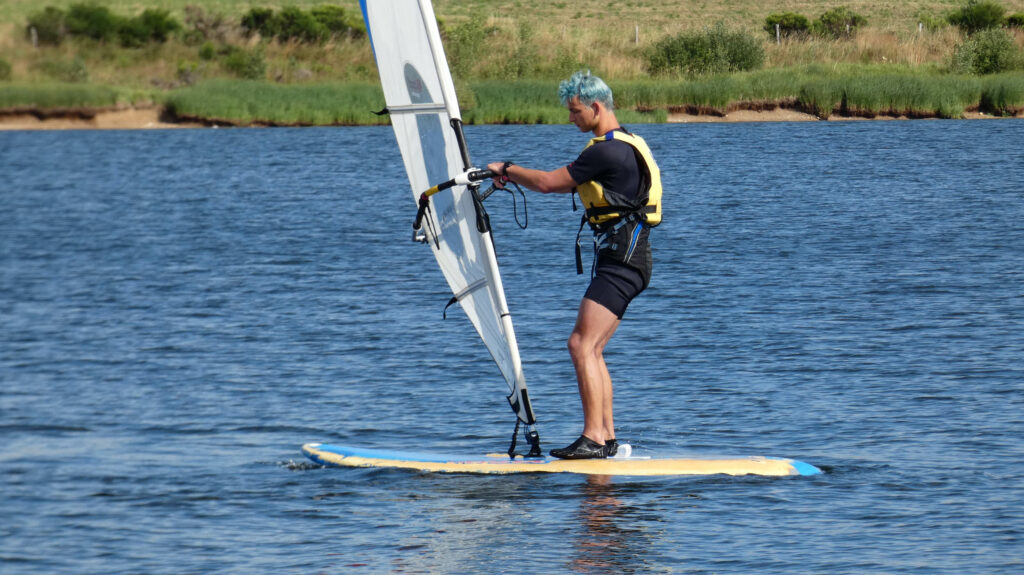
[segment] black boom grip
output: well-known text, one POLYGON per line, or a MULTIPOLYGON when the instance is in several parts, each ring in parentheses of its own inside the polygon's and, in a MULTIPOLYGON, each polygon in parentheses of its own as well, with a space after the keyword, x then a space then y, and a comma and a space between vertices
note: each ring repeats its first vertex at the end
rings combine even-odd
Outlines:
POLYGON ((425 193, 421 195, 419 201, 419 206, 413 227, 414 230, 419 230, 421 226, 422 220, 429 205, 429 199, 425 193))

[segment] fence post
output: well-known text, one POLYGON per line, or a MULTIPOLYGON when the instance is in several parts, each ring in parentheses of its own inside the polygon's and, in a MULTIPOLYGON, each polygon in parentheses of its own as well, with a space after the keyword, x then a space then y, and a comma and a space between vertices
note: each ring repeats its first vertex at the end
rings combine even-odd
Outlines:
POLYGON ((38 48, 38 33, 36 27, 30 27, 30 32, 33 48, 38 48))
POLYGON ((780 45, 781 43, 780 24, 776 22, 775 27, 777 45, 780 45))
POLYGON ((639 26, 636 22, 635 27, 634 44, 639 44, 639 26))

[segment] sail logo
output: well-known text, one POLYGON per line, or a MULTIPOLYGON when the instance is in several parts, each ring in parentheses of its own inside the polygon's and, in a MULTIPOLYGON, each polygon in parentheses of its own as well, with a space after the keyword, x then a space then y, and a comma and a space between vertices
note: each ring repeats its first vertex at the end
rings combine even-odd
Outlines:
POLYGON ((428 103, 432 101, 429 93, 422 78, 416 70, 411 64, 407 63, 404 68, 404 72, 405 80, 409 95, 412 103, 428 103))

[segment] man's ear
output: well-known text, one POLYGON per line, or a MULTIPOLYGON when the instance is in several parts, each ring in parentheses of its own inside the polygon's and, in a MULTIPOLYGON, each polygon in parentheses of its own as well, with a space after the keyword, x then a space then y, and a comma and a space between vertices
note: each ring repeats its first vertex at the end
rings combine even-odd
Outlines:
POLYGON ((593 102, 591 106, 594 112, 595 118, 600 116, 601 110, 600 111, 600 106, 598 102, 593 102))

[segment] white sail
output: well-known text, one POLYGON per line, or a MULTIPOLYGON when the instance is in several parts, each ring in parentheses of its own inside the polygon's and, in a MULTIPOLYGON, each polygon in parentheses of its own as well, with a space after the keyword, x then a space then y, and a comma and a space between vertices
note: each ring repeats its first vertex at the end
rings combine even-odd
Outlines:
MULTIPOLYGON (((453 178, 468 169, 469 155, 462 140, 460 111, 430 0, 362 0, 361 5, 377 63, 387 107, 404 162, 414 200, 430 187, 453 178)), ((531 427, 534 422, 517 345, 496 261, 489 225, 478 226, 478 211, 484 209, 475 205, 474 192, 465 186, 455 186, 430 197, 431 207, 424 226, 426 238, 453 293, 485 344, 508 384, 509 401, 519 420, 531 427)))

